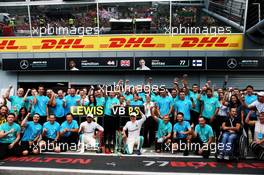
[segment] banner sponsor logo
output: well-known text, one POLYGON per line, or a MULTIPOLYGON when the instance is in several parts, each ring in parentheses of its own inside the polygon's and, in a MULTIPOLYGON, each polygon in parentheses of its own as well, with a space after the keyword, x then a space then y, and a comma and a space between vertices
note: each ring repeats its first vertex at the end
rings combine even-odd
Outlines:
POLYGON ((69 37, 37 38, 24 38, 0 39, 0 52, 24 52, 63 51, 99 51, 109 50, 116 51, 131 50, 135 51, 154 50, 224 50, 242 50, 243 34, 230 34, 228 35, 179 35, 175 36, 167 35, 158 35, 128 36, 99 36, 69 37))

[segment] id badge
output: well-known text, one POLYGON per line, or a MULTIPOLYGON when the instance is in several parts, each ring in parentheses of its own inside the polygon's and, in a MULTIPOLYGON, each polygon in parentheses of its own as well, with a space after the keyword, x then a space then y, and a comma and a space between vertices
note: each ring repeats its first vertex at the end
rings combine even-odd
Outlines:
POLYGON ((259 140, 263 139, 263 134, 259 132, 257 137, 259 138, 257 139, 261 139, 259 140))

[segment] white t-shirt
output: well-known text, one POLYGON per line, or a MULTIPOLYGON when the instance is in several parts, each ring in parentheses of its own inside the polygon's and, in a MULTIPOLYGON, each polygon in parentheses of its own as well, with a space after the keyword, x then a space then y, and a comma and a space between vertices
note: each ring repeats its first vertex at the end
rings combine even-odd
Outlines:
MULTIPOLYGON (((261 124, 259 120, 257 121, 256 121, 255 125, 255 129, 254 140, 257 140, 257 138, 261 140, 264 138, 264 124, 261 124)), ((264 142, 260 145, 263 147, 264 147, 264 142)))
POLYGON ((128 130, 128 139, 135 139, 139 137, 140 135, 140 131, 142 126, 146 119, 145 115, 142 115, 142 118, 139 120, 137 120, 133 123, 130 121, 127 122, 123 129, 126 130, 128 130))
POLYGON ((138 66, 136 70, 150 70, 150 68, 146 66, 141 67, 143 68, 139 67, 138 66))
POLYGON ((264 112, 264 103, 262 103, 257 100, 255 101, 248 106, 249 108, 252 107, 256 107, 257 108, 257 112, 259 113, 264 112))
POLYGON ((80 126, 80 128, 83 128, 83 130, 82 130, 84 134, 90 135, 93 136, 96 129, 101 130, 99 131, 104 131, 103 127, 98 124, 95 122, 88 123, 87 121, 83 122, 82 122, 80 126))
POLYGON ((143 104, 145 109, 145 114, 147 117, 151 116, 151 112, 150 108, 155 106, 154 102, 146 103, 146 102, 143 104))

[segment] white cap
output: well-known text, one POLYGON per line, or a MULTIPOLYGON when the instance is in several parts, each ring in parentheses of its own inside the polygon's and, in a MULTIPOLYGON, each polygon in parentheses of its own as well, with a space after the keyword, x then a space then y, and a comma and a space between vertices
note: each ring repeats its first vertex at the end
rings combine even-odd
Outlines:
POLYGON ((135 112, 133 112, 129 114, 131 115, 129 116, 133 116, 136 117, 137 116, 135 112))
POLYGON ((264 96, 264 91, 260 92, 258 92, 257 95, 260 96, 264 96))
POLYGON ((88 114, 87 117, 89 117, 94 118, 93 114, 88 114))

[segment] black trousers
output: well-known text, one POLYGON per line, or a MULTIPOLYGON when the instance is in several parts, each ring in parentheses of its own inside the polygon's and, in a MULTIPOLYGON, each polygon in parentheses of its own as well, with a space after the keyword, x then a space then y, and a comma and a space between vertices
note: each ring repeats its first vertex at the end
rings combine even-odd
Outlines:
POLYGON ((11 149, 10 149, 7 147, 11 144, 9 143, 0 143, 0 160, 5 158, 5 157, 14 155, 15 156, 20 156, 21 154, 20 145, 19 147, 18 143, 14 145, 15 146, 11 149))
POLYGON ((154 119, 150 116, 151 117, 148 117, 144 124, 144 129, 143 133, 144 137, 144 142, 143 146, 145 147, 149 147, 154 143, 155 139, 155 132, 157 129, 157 124, 154 119))
POLYGON ((112 116, 106 116, 108 115, 104 116, 104 140, 105 144, 109 144, 114 143, 115 139, 115 132, 117 128, 116 118, 112 116))
POLYGON ((62 117, 56 117, 56 121, 61 125, 66 119, 66 117, 64 116, 62 117))
POLYGON ((190 112, 191 116, 191 123, 189 124, 194 124, 195 127, 198 123, 200 113, 199 113, 195 111, 191 110, 190 112))
MULTIPOLYGON (((205 142, 201 141, 199 135, 198 134, 197 138, 192 139, 192 143, 196 143, 199 144, 199 148, 194 151, 196 152, 197 155, 200 147, 201 148, 207 143, 203 143, 205 142)), ((210 155, 210 147, 208 144, 208 150, 203 150, 202 155, 204 157, 209 157, 210 155)))
POLYGON ((40 116, 39 123, 39 124, 43 125, 46 121, 47 123, 47 116, 40 116))
POLYGON ((217 139, 219 137, 222 125, 225 120, 226 120, 227 116, 218 116, 218 114, 215 118, 215 119, 212 124, 214 125, 212 126, 214 129, 216 137, 217 139))
MULTIPOLYGON (((77 144, 78 144, 79 137, 78 133, 71 132, 71 133, 68 137, 62 136, 60 139, 60 148, 62 152, 64 152, 70 149, 71 145, 72 146, 75 148, 77 148, 77 144)), ((73 151, 77 151, 75 150, 70 150, 73 151)))

